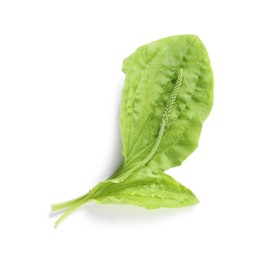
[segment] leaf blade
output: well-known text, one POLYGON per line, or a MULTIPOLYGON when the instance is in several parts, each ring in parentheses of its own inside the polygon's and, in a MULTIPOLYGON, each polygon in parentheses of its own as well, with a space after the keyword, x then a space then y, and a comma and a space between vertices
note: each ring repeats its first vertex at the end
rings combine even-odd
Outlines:
POLYGON ((91 199, 97 203, 102 204, 131 204, 149 209, 183 207, 195 205, 199 202, 195 195, 188 189, 179 183, 170 176, 161 172, 153 172, 147 168, 141 168, 135 172, 129 175, 126 179, 124 178, 122 182, 114 182, 110 181, 106 182, 102 182, 98 189, 94 189, 91 195, 91 199))
MULTIPOLYGON (((166 38, 144 46, 142 48, 158 49, 160 55, 160 48, 164 48, 162 54, 153 65, 156 66, 147 72, 152 76, 147 77, 147 81, 140 81, 132 98, 129 105, 129 114, 133 114, 131 119, 125 113, 121 117, 121 129, 128 128, 128 132, 122 134, 123 147, 127 139, 128 148, 124 155, 127 162, 132 163, 141 161, 150 153, 160 130, 160 123, 165 106, 174 87, 178 68, 183 68, 183 83, 180 89, 167 126, 156 154, 161 154, 168 140, 176 145, 175 149, 186 143, 176 133, 174 125, 184 127, 186 132, 179 135, 184 138, 190 137, 187 135, 195 131, 192 138, 187 138, 192 141, 181 153, 165 153, 161 161, 157 155, 153 157, 148 166, 156 170, 162 171, 178 165, 192 153, 196 149, 201 131, 201 125, 211 111, 213 100, 213 75, 208 55, 206 50, 199 38, 195 36, 186 35, 166 38), (164 74, 157 74, 156 71, 162 71, 164 74), (174 162, 176 157, 178 158, 177 162, 174 162), (179 142, 175 144, 176 138, 179 142)), ((132 74, 127 69, 128 61, 124 65, 124 70, 126 73, 126 78, 131 81, 132 74)), ((136 56, 140 54, 135 52, 131 57, 136 56)), ((129 88, 125 84, 125 88, 129 88)))

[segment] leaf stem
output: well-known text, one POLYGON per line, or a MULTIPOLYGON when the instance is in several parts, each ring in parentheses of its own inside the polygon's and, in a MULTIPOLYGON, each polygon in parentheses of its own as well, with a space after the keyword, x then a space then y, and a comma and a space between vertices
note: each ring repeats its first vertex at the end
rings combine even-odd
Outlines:
POLYGON ((55 222, 55 227, 56 227, 66 218, 74 211, 78 208, 83 205, 89 200, 88 195, 87 197, 88 193, 86 196, 81 199, 74 204, 55 222))
POLYGON ((52 212, 55 211, 62 210, 66 208, 70 207, 76 203, 81 200, 88 195, 88 194, 88 193, 81 196, 71 200, 65 202, 54 204, 51 206, 52 212))

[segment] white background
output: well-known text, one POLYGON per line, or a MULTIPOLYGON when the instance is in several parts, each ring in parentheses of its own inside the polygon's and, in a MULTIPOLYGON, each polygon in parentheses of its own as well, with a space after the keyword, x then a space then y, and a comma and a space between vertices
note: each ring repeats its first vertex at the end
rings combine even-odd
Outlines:
POLYGON ((276 190, 275 186, 276 108, 275 102, 276 50, 275 25, 276 21, 274 1, 144 1, 52 1, 0 1, 0 185, 1 213, 0 217, 1 259, 216 259, 276 259, 276 190), (202 202, 193 208, 149 211, 138 207, 90 204, 81 208, 55 229, 53 224, 59 215, 50 214, 50 204, 73 198, 87 192, 96 183, 108 177, 121 161, 121 148, 119 126, 119 108, 124 76, 121 70, 122 61, 139 46, 174 34, 197 34, 204 43, 209 53, 215 77, 215 101, 212 113, 204 125, 199 147, 182 165, 167 172, 193 191, 202 202))

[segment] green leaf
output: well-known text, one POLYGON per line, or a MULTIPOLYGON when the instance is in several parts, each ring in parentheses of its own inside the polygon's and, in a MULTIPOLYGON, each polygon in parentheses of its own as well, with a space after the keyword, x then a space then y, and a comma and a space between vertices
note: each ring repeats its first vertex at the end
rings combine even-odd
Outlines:
POLYGON ((210 112, 213 101, 213 76, 207 52, 203 44, 197 36, 188 35, 170 37, 148 44, 137 49, 136 52, 124 61, 123 70, 126 74, 125 85, 123 91, 121 110, 121 131, 123 146, 123 152, 126 164, 130 164, 144 160, 151 151, 155 144, 158 137, 163 113, 173 91, 175 86, 179 71, 182 69, 181 84, 174 102, 171 107, 171 111, 156 152, 148 162, 148 166, 155 170, 162 171, 178 165, 196 149, 201 130, 202 123, 206 118, 210 112))
POLYGON ((208 55, 204 45, 197 36, 189 35, 180 35, 159 40, 140 47, 134 53, 124 60, 123 69, 126 75, 125 84, 123 89, 120 118, 124 160, 118 170, 113 173, 109 179, 98 184, 86 194, 73 200, 53 205, 52 210, 68 209, 55 223, 58 224, 76 209, 89 201, 93 201, 97 203, 132 204, 149 209, 190 206, 199 202, 191 191, 163 172, 167 169, 181 164, 197 147, 203 123, 211 111, 213 100, 213 75, 208 55))
POLYGON ((115 204, 130 204, 135 205, 149 209, 154 209, 162 207, 168 208, 190 206, 198 203, 198 200, 192 192, 165 173, 159 172, 156 173, 148 168, 141 168, 131 174, 120 183, 109 180, 101 183, 90 192, 89 198, 97 203, 102 204, 110 203, 115 204))

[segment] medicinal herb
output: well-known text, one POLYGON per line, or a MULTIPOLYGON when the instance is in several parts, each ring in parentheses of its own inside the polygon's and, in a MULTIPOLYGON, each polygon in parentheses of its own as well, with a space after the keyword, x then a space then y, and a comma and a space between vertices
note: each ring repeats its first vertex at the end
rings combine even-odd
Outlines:
POLYGON ((121 165, 110 178, 98 184, 85 195, 70 201, 53 205, 52 211, 67 209, 63 215, 57 220, 56 226, 73 211, 84 204, 91 201, 101 204, 109 203, 116 204, 130 204, 140 206, 148 209, 181 207, 195 205, 199 201, 192 192, 164 172, 168 169, 179 165, 196 149, 203 123, 211 111, 213 100, 213 75, 207 51, 198 37, 193 35, 181 35, 166 38, 150 43, 139 48, 123 62, 123 70, 126 75, 122 96, 120 121, 124 160, 121 165))

